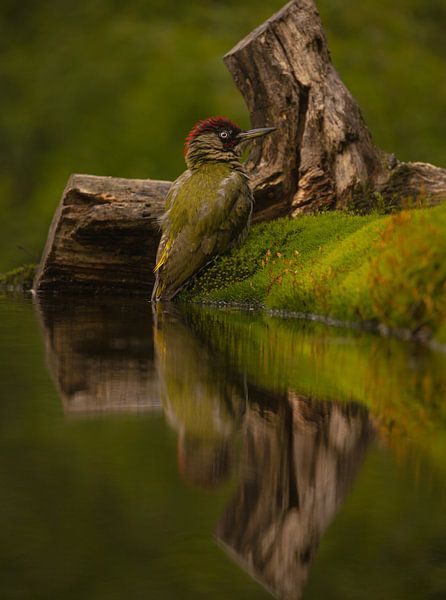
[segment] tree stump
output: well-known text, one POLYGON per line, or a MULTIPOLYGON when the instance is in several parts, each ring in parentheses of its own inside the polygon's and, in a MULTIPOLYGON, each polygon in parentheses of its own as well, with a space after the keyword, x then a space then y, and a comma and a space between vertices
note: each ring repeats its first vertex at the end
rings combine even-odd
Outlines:
POLYGON ((446 198, 446 170, 423 163, 401 163, 392 155, 388 155, 375 146, 356 102, 341 80, 331 62, 327 43, 314 0, 293 0, 235 46, 224 58, 225 62, 245 100, 250 113, 253 126, 276 126, 279 131, 269 137, 262 146, 258 145, 251 154, 248 165, 256 192, 256 220, 261 220, 330 208, 343 208, 349 205, 371 207, 377 195, 388 205, 405 198, 424 198, 430 205, 446 198))
MULTIPOLYGON (((293 0, 235 46, 223 59, 246 101, 253 127, 276 126, 278 131, 255 144, 247 164, 251 177, 255 197, 254 222, 307 212, 351 206, 365 210, 377 205, 390 207, 409 199, 434 204, 446 198, 446 170, 426 163, 403 163, 375 146, 357 104, 340 79, 331 62, 327 43, 314 0, 293 0)), ((92 291, 107 288, 149 294, 154 280, 152 271, 159 237, 156 221, 163 209, 164 198, 171 182, 73 175, 69 181, 51 227, 41 263, 34 284, 35 291, 82 289, 92 291)))

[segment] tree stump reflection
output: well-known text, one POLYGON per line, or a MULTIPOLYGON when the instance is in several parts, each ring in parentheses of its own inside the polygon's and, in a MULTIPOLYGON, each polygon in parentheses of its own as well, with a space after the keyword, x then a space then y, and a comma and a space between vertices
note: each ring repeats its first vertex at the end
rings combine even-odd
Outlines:
POLYGON ((321 537, 340 507, 356 475, 372 436, 372 427, 366 410, 358 405, 329 402, 320 402, 289 392, 286 397, 272 403, 263 393, 250 386, 249 395, 249 408, 245 417, 241 466, 241 481, 235 496, 216 527, 217 538, 241 566, 262 583, 279 599, 300 599, 321 537))

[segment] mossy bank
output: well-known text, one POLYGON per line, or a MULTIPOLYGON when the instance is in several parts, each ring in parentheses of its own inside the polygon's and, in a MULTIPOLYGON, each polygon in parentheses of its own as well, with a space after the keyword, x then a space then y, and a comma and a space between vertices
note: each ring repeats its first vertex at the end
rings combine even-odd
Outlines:
POLYGON ((194 302, 252 304, 267 308, 321 315, 345 321, 367 322, 394 330, 403 331, 444 344, 446 340, 446 203, 434 208, 406 210, 390 216, 376 214, 361 216, 338 212, 300 217, 294 220, 283 219, 253 227, 244 246, 218 259, 194 281, 192 286, 181 294, 181 300, 194 302))

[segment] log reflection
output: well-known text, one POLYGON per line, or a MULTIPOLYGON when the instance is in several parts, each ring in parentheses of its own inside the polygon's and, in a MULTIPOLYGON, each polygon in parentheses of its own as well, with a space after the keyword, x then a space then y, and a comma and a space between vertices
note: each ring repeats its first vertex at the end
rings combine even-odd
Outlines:
POLYGON ((157 377, 155 372, 150 304, 146 301, 138 298, 122 301, 118 299, 89 297, 85 299, 60 297, 54 298, 37 298, 36 305, 42 327, 48 366, 60 394, 65 412, 69 414, 86 414, 118 412, 136 412, 161 410, 157 377))
POLYGON ((274 398, 250 385, 249 392, 249 408, 244 419, 243 454, 241 462, 241 482, 235 496, 216 527, 216 537, 242 567, 259 580, 278 598, 295 600, 300 598, 307 579, 310 567, 322 535, 334 517, 352 484, 372 436, 372 427, 366 410, 358 405, 316 401, 292 393, 274 398))

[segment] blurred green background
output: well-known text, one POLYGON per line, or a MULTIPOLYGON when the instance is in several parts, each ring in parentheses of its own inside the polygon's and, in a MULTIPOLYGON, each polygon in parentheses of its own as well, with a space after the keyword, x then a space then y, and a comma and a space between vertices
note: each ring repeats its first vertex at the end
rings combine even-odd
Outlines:
MULTIPOLYGON (((51 219, 67 179, 72 172, 129 177, 172 179, 183 170, 182 146, 185 135, 197 119, 214 114, 228 115, 247 127, 249 120, 244 104, 221 59, 226 51, 283 5, 285 0, 187 0, 128 0, 124 3, 116 0, 29 0, 25 3, 3 0, 0 9, 0 140, 0 212, 2 227, 0 246, 0 272, 22 263, 38 260, 51 219)), ((317 0, 335 64, 345 82, 359 102, 377 143, 403 160, 424 160, 446 167, 446 36, 446 6, 443 0, 362 0, 317 0)))

